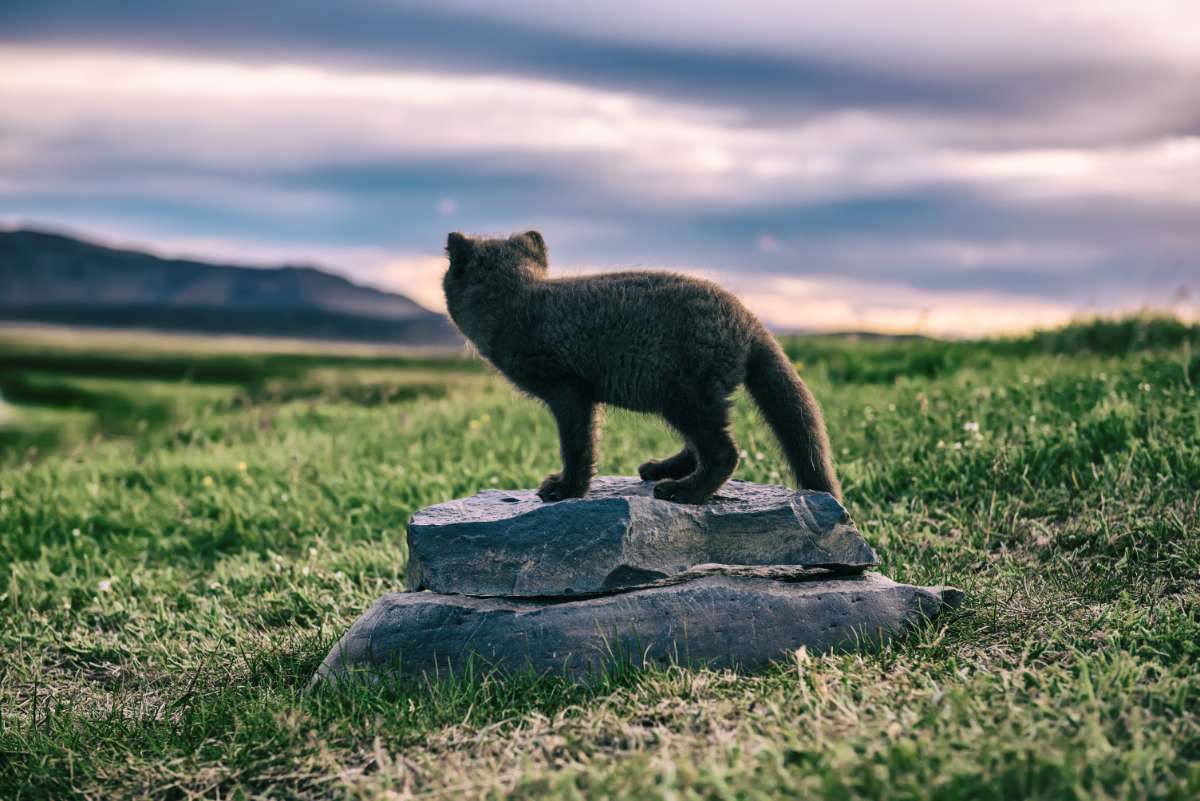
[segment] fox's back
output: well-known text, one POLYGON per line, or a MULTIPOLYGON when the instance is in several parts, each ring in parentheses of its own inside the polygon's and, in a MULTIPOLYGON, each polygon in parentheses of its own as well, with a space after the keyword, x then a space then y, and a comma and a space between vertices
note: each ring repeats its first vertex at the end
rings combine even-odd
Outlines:
POLYGON ((639 410, 658 410, 670 393, 687 392, 690 387, 717 383, 731 390, 743 379, 748 350, 762 333, 761 323, 732 295, 711 282, 671 273, 642 271, 548 280, 539 285, 532 299, 538 320, 536 343, 567 370, 593 385, 604 402, 639 410))

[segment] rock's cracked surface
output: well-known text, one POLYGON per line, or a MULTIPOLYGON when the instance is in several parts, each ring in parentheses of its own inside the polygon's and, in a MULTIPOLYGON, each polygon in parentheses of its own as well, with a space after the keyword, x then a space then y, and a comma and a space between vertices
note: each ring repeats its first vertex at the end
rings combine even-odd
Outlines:
POLYGON ((427 507, 414 514, 408 529, 408 587, 468 595, 520 597, 591 595, 650 584, 706 563, 737 565, 794 565, 856 573, 879 563, 841 504, 829 494, 730 480, 710 502, 701 506, 682 505, 652 497, 653 484, 631 476, 595 478, 586 498, 544 504, 531 490, 487 490, 472 497, 427 507))
POLYGON ((776 568, 732 570, 711 566, 678 583, 567 602, 553 602, 416 592, 387 594, 373 605, 334 647, 315 675, 313 683, 394 674, 413 676, 450 676, 476 659, 478 668, 565 674, 579 680, 616 659, 636 664, 669 662, 716 667, 756 667, 803 646, 816 653, 871 647, 961 602, 961 591, 945 587, 924 588, 896 583, 876 573, 820 579, 776 568))

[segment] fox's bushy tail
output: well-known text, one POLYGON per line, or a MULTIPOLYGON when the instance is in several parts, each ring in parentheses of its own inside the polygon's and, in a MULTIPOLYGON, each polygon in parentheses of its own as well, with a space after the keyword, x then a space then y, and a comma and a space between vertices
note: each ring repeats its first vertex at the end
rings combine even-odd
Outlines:
POLYGON ((753 347, 747 364, 746 387, 776 436, 801 488, 830 492, 841 501, 841 487, 834 471, 828 434, 819 405, 797 373, 791 362, 771 335, 765 331, 763 337, 753 347))

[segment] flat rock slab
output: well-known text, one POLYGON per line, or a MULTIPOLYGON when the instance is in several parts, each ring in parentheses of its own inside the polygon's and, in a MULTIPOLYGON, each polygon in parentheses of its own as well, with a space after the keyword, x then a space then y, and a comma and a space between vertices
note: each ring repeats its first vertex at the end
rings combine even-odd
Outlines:
POLYGON ((713 572, 683 582, 574 601, 548 602, 417 592, 387 594, 374 604, 333 648, 313 678, 313 684, 386 675, 449 676, 474 662, 474 669, 562 674, 584 680, 615 660, 635 664, 676 662, 694 666, 754 668, 803 646, 815 653, 873 647, 960 603, 963 594, 957 588, 904 586, 874 572, 838 578, 783 580, 775 567, 758 576, 749 568, 731 573, 713 572))
POLYGON ((795 565, 853 573, 878 565, 878 557, 859 533, 844 507, 831 494, 730 480, 707 505, 684 505, 652 497, 653 484, 631 476, 594 478, 587 497, 551 503, 542 502, 532 490, 486 490, 472 497, 431 506, 416 512, 408 526, 408 588, 484 596, 526 597, 588 595, 645 585, 707 563, 738 565, 795 565))

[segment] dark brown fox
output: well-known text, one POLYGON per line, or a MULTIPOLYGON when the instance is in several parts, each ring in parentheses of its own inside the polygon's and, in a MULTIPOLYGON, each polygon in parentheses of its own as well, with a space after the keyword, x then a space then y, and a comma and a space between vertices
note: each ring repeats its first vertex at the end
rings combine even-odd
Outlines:
POLYGON ((833 467, 827 435, 820 408, 767 328, 731 294, 710 282, 665 272, 623 272, 583 277, 549 278, 546 244, 539 232, 531 231, 505 239, 472 239, 460 233, 449 233, 447 247, 450 264, 443 283, 450 316, 479 352, 519 388, 545 402, 558 423, 563 471, 546 477, 537 492, 544 502, 584 496, 593 474, 601 403, 661 415, 684 438, 685 448, 669 458, 645 462, 638 470, 644 480, 656 481, 655 497, 693 504, 704 503, 727 481, 738 463, 738 450, 729 430, 730 396, 743 382, 776 435, 801 487, 842 495, 833 467))

